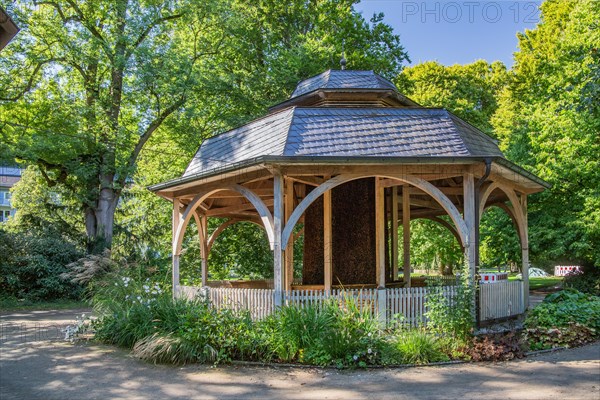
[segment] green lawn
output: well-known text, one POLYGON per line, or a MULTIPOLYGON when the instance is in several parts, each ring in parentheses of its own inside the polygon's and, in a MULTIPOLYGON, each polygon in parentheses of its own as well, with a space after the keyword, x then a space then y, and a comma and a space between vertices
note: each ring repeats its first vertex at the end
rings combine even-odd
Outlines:
MULTIPOLYGON (((551 277, 530 277, 529 282, 530 290, 535 290, 543 288, 549 288, 554 287, 558 285, 562 282, 563 278, 559 277, 549 276, 551 277)), ((509 280, 517 280, 516 275, 511 275, 513 276, 509 276, 509 280)))
POLYGON ((34 302, 26 300, 18 300, 14 298, 8 298, 4 297, 0 299, 0 312, 6 312, 26 310, 47 310, 66 309, 89 308, 89 304, 81 300, 63 299, 51 301, 34 302))

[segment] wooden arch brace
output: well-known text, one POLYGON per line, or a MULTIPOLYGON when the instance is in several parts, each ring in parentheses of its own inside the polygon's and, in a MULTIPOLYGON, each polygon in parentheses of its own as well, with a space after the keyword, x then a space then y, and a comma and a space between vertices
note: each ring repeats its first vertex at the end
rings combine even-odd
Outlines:
POLYGON ((180 254, 184 235, 187 226, 197 207, 207 198, 211 195, 217 192, 227 190, 235 191, 243 195, 249 201, 253 204, 259 214, 268 237, 271 249, 273 249, 274 237, 274 224, 272 215, 260 197, 251 190, 243 186, 236 184, 225 186, 221 188, 199 193, 189 204, 181 216, 174 236, 173 247, 173 254, 178 256, 180 254))
POLYGON ((495 189, 498 189, 502 191, 506 194, 510 201, 512 208, 506 205, 495 204, 492 206, 497 206, 505 211, 511 218, 515 224, 520 240, 522 244, 527 243, 527 230, 524 211, 518 197, 514 190, 498 183, 494 182, 488 186, 481 194, 479 208, 479 215, 482 216, 486 208, 485 204, 486 204, 488 198, 495 189))
MULTIPOLYGON (((428 194, 440 204, 448 214, 457 228, 463 247, 467 247, 468 243, 468 234, 467 227, 459 211, 449 199, 437 188, 432 184, 424 179, 409 175, 386 175, 381 177, 383 177, 399 181, 401 185, 406 183, 416 187, 428 194)), ((342 174, 330 179, 313 189, 300 203, 292 213, 282 233, 282 240, 283 250, 286 247, 291 234, 296 224, 307 209, 315 200, 325 192, 347 182, 363 178, 373 177, 373 175, 357 174, 342 174)))

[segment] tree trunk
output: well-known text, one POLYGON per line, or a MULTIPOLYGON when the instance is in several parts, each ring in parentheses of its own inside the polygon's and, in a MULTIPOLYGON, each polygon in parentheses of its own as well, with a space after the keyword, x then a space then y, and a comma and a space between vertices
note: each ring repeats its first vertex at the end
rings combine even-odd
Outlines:
POLYGON ((85 220, 87 239, 88 242, 87 247, 88 253, 95 254, 101 253, 104 250, 111 247, 113 237, 114 221, 116 208, 120 196, 120 192, 111 187, 105 187, 100 190, 98 198, 93 206, 88 206, 85 210, 85 220))

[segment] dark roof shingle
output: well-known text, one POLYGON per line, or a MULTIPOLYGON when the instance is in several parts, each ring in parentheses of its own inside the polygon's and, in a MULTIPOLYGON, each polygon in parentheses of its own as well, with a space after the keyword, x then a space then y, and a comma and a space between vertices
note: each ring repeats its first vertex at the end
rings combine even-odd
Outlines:
POLYGON ((332 107, 304 108, 296 107, 272 114, 243 126, 206 140, 202 145, 185 172, 185 176, 223 167, 261 156, 314 157, 504 157, 492 139, 447 111, 442 109, 404 108, 354 108, 332 107))

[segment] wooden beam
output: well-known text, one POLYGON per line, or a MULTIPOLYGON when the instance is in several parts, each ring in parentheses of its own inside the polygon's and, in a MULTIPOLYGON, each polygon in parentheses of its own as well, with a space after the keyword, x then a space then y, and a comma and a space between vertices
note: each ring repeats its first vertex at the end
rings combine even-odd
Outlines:
POLYGON ((323 243, 324 249, 324 287, 326 291, 331 291, 332 281, 332 208, 331 189, 323 193, 323 212, 324 224, 323 231, 324 239, 323 243))
POLYGON ((442 207, 439 203, 434 200, 415 198, 409 195, 411 194, 409 192, 408 194, 410 198, 410 204, 415 206, 422 207, 439 210, 443 208, 442 207))
POLYGON ((522 259, 522 268, 523 290, 523 296, 525 309, 529 308, 529 259, 528 236, 528 226, 527 195, 520 196, 521 207, 523 215, 523 222, 524 220, 523 229, 524 233, 523 236, 523 240, 521 241, 522 259))
POLYGON ((475 264, 477 247, 475 231, 476 227, 475 214, 475 190, 474 177, 473 173, 466 173, 463 180, 464 198, 464 206, 463 217, 467 228, 468 240, 465 247, 466 255, 466 259, 468 264, 472 280, 474 281, 477 266, 475 264))
MULTIPOLYGON (((211 200, 212 199, 237 198, 244 197, 240 193, 233 191, 224 191, 222 192, 218 192, 210 196, 211 200)), ((259 188, 257 189, 251 189, 256 195, 263 197, 273 197, 273 190, 270 188, 259 188)))
POLYGON ((380 181, 379 177, 375 177, 375 228, 376 230, 375 235, 376 257, 376 282, 379 289, 385 289, 385 208, 384 199, 385 195, 384 191, 384 187, 380 185, 380 181))
POLYGON ((179 197, 191 194, 194 195, 200 192, 206 192, 215 189, 223 188, 232 184, 245 184, 264 179, 270 179, 271 173, 262 167, 260 170, 245 171, 245 170, 231 172, 219 177, 201 179, 181 185, 182 189, 174 190, 170 189, 158 192, 167 197, 179 197))
POLYGON ((398 190, 397 186, 392 187, 392 211, 391 224, 392 264, 393 278, 395 281, 398 277, 399 272, 398 263, 398 223, 398 190))
MULTIPOLYGON (((248 202, 243 204, 231 206, 217 208, 206 211, 205 214, 210 217, 213 216, 220 216, 225 215, 231 213, 235 213, 240 211, 244 211, 255 208, 252 203, 248 202)), ((274 202, 274 199, 267 199, 262 202, 267 206, 273 206, 274 202)))
POLYGON ((284 290, 283 273, 282 232, 284 224, 284 181, 282 176, 278 171, 274 171, 274 199, 273 222, 274 232, 273 239, 274 267, 274 307, 280 307, 283 303, 283 288, 284 290))
POLYGON ((180 211, 180 204, 179 199, 175 198, 173 201, 172 224, 172 282, 173 296, 177 298, 179 283, 179 255, 176 235, 179 230, 181 216, 180 211))
MULTIPOLYGON (((438 187, 439 190, 443 193, 447 195, 463 195, 463 191, 462 187, 438 187)), ((412 187, 410 189, 410 194, 413 195, 422 195, 426 194, 425 192, 420 189, 412 187)))
POLYGON ((411 271, 410 248, 410 201, 411 203, 409 187, 408 185, 402 185, 402 210, 403 232, 403 279, 405 287, 411 287, 411 271))
MULTIPOLYGON (((285 287, 287 291, 292 290, 292 286, 294 274, 294 249, 293 238, 291 238, 288 243, 284 252, 285 264, 285 287)), ((285 222, 287 223, 293 211, 294 205, 294 181, 289 179, 285 179, 284 211, 285 217, 285 222)))
POLYGON ((362 176, 374 176, 379 175, 380 177, 404 175, 412 175, 422 178, 426 176, 431 179, 444 179, 461 176, 470 165, 464 164, 426 164, 414 165, 383 165, 379 164, 359 165, 337 164, 339 165, 289 165, 280 168, 289 176, 299 177, 302 176, 322 176, 327 175, 332 176, 342 174, 358 174, 362 176))
POLYGON ((304 176, 287 176, 287 178, 297 182, 313 186, 318 186, 326 180, 318 177, 304 176))

